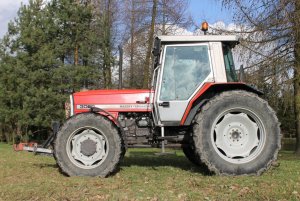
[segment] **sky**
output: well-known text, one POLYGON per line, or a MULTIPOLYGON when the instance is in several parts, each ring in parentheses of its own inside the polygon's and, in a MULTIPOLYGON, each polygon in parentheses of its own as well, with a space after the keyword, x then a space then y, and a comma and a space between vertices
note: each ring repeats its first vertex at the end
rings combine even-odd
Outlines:
POLYGON ((222 7, 222 0, 190 0, 189 10, 190 10, 196 22, 200 23, 204 21, 206 21, 211 24, 221 21, 225 22, 227 24, 232 23, 233 16, 230 10, 226 9, 222 7))
MULTIPOLYGON (((223 21, 227 24, 228 24, 233 21, 232 20, 232 14, 227 10, 223 8, 222 9, 221 0, 190 0, 189 10, 190 10, 195 20, 200 24, 201 24, 201 22, 205 20, 211 24, 219 21, 223 21)), ((12 20, 17 16, 17 12, 22 2, 27 4, 28 0, 0 0, 0 39, 7 31, 7 26, 8 22, 12 20)))

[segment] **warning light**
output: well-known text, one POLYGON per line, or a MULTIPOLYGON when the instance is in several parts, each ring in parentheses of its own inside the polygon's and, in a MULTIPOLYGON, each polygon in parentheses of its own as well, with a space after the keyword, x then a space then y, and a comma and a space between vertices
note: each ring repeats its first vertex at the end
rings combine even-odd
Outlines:
POLYGON ((206 21, 202 23, 201 29, 204 33, 205 36, 206 34, 206 33, 208 30, 208 23, 206 21))

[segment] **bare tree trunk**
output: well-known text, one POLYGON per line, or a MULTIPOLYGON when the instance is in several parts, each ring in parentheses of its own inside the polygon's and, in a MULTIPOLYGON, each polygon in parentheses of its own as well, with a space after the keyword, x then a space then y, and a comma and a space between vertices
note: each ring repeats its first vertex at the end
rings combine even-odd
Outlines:
POLYGON ((6 138, 4 128, 4 124, 0 123, 0 142, 3 142, 1 141, 6 140, 6 138))
POLYGON ((106 71, 107 79, 107 88, 111 88, 112 87, 111 74, 111 40, 111 21, 110 17, 111 13, 111 0, 108 0, 107 11, 107 33, 106 37, 107 47, 107 69, 106 67, 107 73, 106 71))
POLYGON ((110 17, 111 13, 111 0, 109 0, 106 2, 103 20, 103 33, 104 31, 103 38, 103 63, 103 69, 104 83, 104 87, 108 89, 112 87, 111 74, 111 29, 111 21, 110 17))
POLYGON ((10 143, 12 141, 10 139, 12 138, 10 136, 12 135, 10 134, 5 130, 4 132, 6 143, 10 143))
POLYGON ((167 4, 166 0, 162 0, 163 7, 162 16, 163 14, 162 29, 162 35, 165 35, 166 33, 166 18, 165 20, 166 16, 166 2, 167 4))
POLYGON ((131 16, 130 33, 131 37, 130 42, 130 87, 131 89, 134 85, 134 66, 133 62, 134 56, 134 26, 135 22, 134 5, 134 0, 131 0, 131 16))
POLYGON ((295 53, 295 57, 294 76, 294 108, 295 114, 296 134, 296 147, 295 154, 300 155, 300 1, 296 0, 295 3, 295 18, 294 16, 295 23, 294 25, 295 43, 294 49, 295 53))
POLYGON ((148 37, 148 44, 146 56, 146 59, 144 67, 144 75, 143 88, 147 88, 149 87, 150 79, 150 70, 149 66, 150 66, 151 53, 153 42, 154 33, 155 25, 155 20, 157 12, 157 0, 153 0, 152 15, 151 24, 151 28, 148 37))

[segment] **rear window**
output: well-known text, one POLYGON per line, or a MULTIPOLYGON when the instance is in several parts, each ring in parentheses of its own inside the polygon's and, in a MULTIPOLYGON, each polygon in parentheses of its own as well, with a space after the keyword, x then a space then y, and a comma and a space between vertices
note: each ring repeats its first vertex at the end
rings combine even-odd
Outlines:
POLYGON ((237 76, 234 63, 233 57, 232 55, 231 48, 227 46, 223 46, 224 61, 225 65, 227 80, 229 82, 238 82, 237 76))

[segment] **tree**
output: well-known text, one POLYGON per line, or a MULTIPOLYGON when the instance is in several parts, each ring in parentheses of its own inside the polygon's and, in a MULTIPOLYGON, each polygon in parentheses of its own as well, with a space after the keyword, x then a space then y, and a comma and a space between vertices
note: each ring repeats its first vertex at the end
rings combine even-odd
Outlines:
POLYGON ((190 15, 187 11, 189 1, 183 0, 157 0, 156 3, 152 0, 151 1, 145 0, 126 0, 123 11, 124 12, 123 19, 127 24, 125 32, 129 37, 125 37, 124 39, 125 67, 130 72, 125 72, 125 82, 128 77, 128 86, 131 88, 148 88, 152 72, 152 61, 151 53, 153 46, 153 40, 156 35, 171 35, 182 34, 182 31, 189 27, 192 23, 190 15), (155 10, 155 19, 153 15, 155 10), (127 60, 128 62, 128 68, 127 65, 127 60))
POLYGON ((148 87, 151 74, 151 53, 154 35, 161 34, 174 34, 176 30, 186 26, 185 22, 189 19, 186 9, 187 1, 181 0, 126 0, 126 2, 119 0, 30 0, 28 5, 22 5, 15 20, 10 23, 8 32, 0 43, 0 135, 8 141, 12 141, 16 135, 26 136, 31 134, 49 130, 51 121, 57 119, 64 120, 64 104, 70 93, 86 88, 90 89, 99 88, 110 88, 114 87, 116 51, 118 44, 124 43, 125 55, 129 55, 130 62, 123 62, 130 72, 126 78, 129 87, 136 88, 148 87))
POLYGON ((293 40, 294 44, 294 96, 294 105, 296 124, 296 151, 295 151, 297 155, 300 155, 300 2, 297 0, 295 0, 294 5, 294 12, 293 10, 291 17, 290 15, 292 27, 292 32, 293 34, 291 39, 293 40))
POLYGON ((183 32, 187 30, 192 26, 193 22, 193 20, 188 10, 189 1, 185 0, 159 0, 158 3, 158 7, 157 24, 159 25, 156 32, 158 35, 158 33, 162 35, 170 35, 185 34, 181 32, 183 32))
POLYGON ((18 12, 18 16, 14 22, 10 23, 8 32, 1 42, 0 73, 0 80, 1 96, 0 94, 1 110, 0 119, 2 128, 5 130, 6 141, 12 141, 16 135, 25 136, 31 133, 38 133, 50 127, 51 121, 64 118, 64 104, 71 92, 80 90, 83 87, 94 88, 98 79, 98 66, 92 64, 94 54, 94 50, 90 46, 95 38, 94 34, 89 32, 92 20, 92 10, 87 4, 83 4, 70 0, 54 0, 48 3, 41 0, 31 0, 28 5, 23 5, 18 12))
POLYGON ((147 88, 149 87, 150 79, 150 62, 152 49, 154 37, 155 25, 155 21, 157 13, 157 0, 153 0, 152 12, 151 17, 151 21, 150 30, 148 35, 148 39, 146 57, 144 67, 144 73, 143 80, 144 80, 143 84, 143 88, 147 88))
POLYGON ((248 50, 249 48, 257 60, 247 67, 263 77, 261 79, 266 86, 271 84, 273 88, 279 86, 279 92, 275 98, 282 98, 283 93, 289 83, 293 83, 294 96, 293 94, 294 104, 295 123, 297 143, 295 153, 299 155, 300 153, 300 55, 300 25, 300 2, 297 0, 243 0, 222 0, 225 6, 234 8, 236 14, 235 21, 244 29, 237 32, 243 34, 244 36, 242 43, 248 50))

